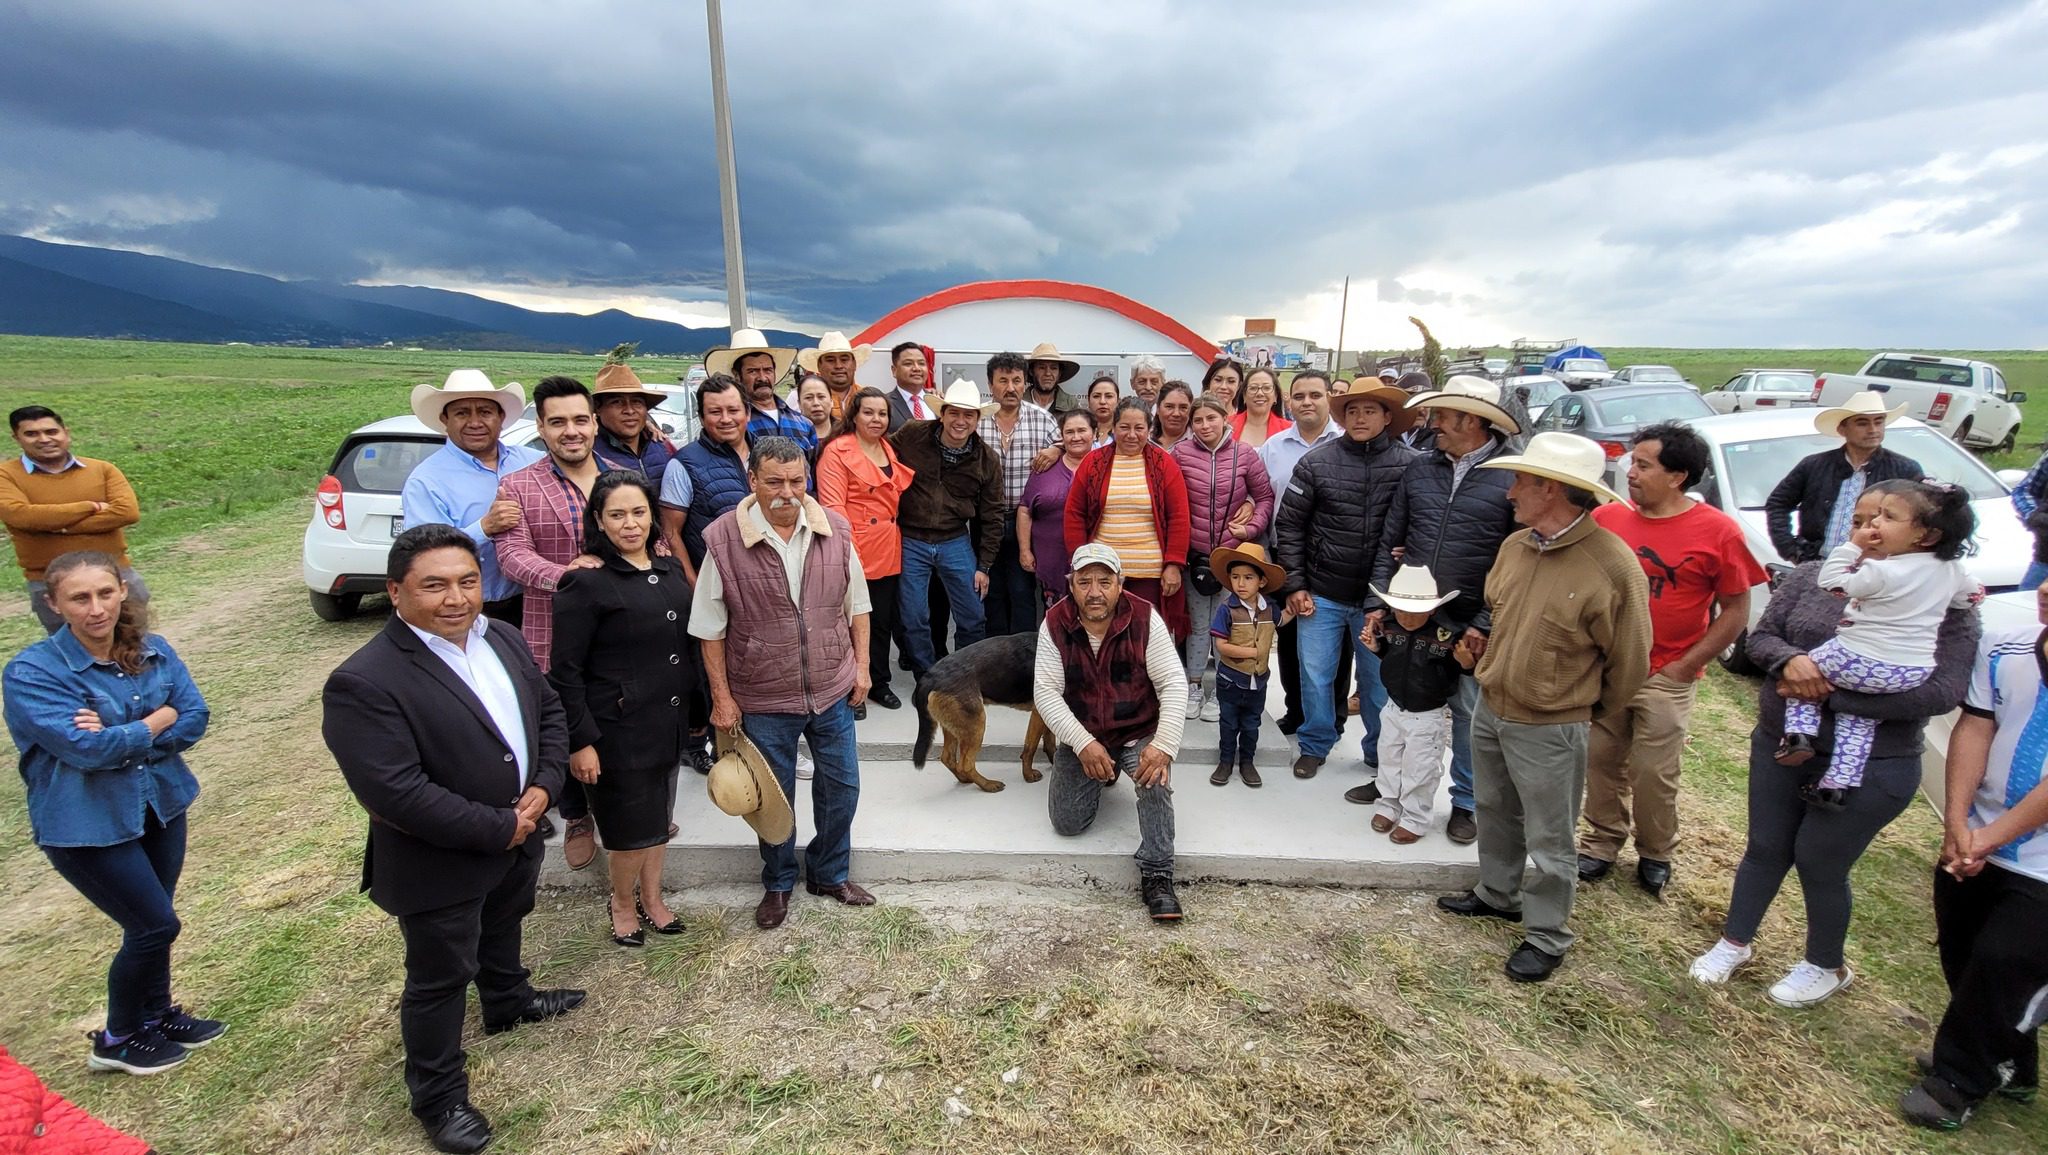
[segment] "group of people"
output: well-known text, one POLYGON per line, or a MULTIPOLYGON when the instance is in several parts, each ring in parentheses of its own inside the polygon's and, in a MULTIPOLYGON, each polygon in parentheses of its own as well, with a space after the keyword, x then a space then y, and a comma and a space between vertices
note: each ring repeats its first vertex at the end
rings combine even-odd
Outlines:
MULTIPOLYGON (((1365 779, 1345 791, 1376 833, 1404 846, 1429 836, 1448 763, 1448 838, 1478 844, 1478 883, 1440 908, 1522 924, 1506 975, 1541 982, 1564 961, 1576 888, 1605 878, 1632 841, 1638 885, 1657 896, 1672 882, 1682 755, 1698 678, 1741 635, 1763 572, 1731 518, 1694 496, 1710 471, 1706 443, 1683 423, 1653 425, 1634 436, 1621 498, 1600 445, 1562 432, 1527 438, 1490 379, 1336 380, 1214 362, 1197 391, 1143 360, 1107 405, 1062 389, 1080 367, 1049 345, 988 359, 988 399, 971 380, 932 390, 930 352, 911 342, 888 351, 893 389, 859 387, 854 373, 872 352, 832 333, 798 356, 744 329, 707 359, 697 439, 675 446, 649 416, 666 395, 612 362, 593 381, 544 377, 531 392, 542 452, 501 440, 527 397, 470 369, 412 391, 414 413, 448 437, 409 477, 386 577, 395 612, 383 631, 332 673, 323 696, 325 740, 370 820, 363 886, 399 923, 406 950, 401 1022, 412 1108, 440 1150, 480 1150, 491 1129, 469 1101, 460 1038, 466 987, 477 985, 489 1033, 571 1012, 585 991, 534 988, 519 956, 552 808, 572 869, 608 852, 610 941, 628 950, 684 928, 659 885, 683 766, 711 771, 714 751, 743 743, 766 770, 719 805, 750 817, 809 777, 816 831, 799 862, 792 825, 762 837, 761 929, 782 925, 795 887, 855 907, 876 901, 848 871, 860 776, 854 726, 870 704, 893 709, 892 657, 917 678, 947 652, 994 634, 1035 632, 1034 704, 1058 742, 1046 804, 1056 832, 1088 830, 1105 792, 1127 775, 1137 795, 1139 898, 1156 921, 1182 917, 1174 882, 1173 767, 1190 720, 1218 723, 1213 786, 1262 786, 1256 755, 1276 664, 1297 779, 1313 779, 1336 751, 1356 691, 1365 779)), ((1844 443, 1802 462, 1771 497, 1772 536, 1790 561, 1747 645, 1767 673, 1752 751, 1749 839, 1723 935, 1691 968, 1712 984, 1747 962, 1762 915, 1793 866, 1808 899, 1806 954, 1769 993, 1785 1006, 1811 1006, 1848 984, 1849 868, 1912 795, 1924 721, 1966 701, 1951 759, 1948 824, 1936 897, 1953 1000, 1907 1114, 1957 1126, 1986 1094, 2032 1087, 2048 918, 2046 747, 2029 741, 2048 632, 1981 640, 1973 588, 1956 562, 1975 528, 1966 497, 1881 447, 1891 412, 1862 394, 1816 420, 1844 443)), ((22 754, 35 836, 57 870, 124 927, 93 1064, 141 1073, 163 1069, 226 1030, 170 1001, 172 901, 195 782, 179 755, 204 733, 205 702, 170 646, 144 630, 143 592, 118 535, 136 504, 116 469, 71 457, 61 419, 31 406, 13 414, 22 463, 0 468, 0 504, 51 635, 6 666, 6 717, 22 754)))

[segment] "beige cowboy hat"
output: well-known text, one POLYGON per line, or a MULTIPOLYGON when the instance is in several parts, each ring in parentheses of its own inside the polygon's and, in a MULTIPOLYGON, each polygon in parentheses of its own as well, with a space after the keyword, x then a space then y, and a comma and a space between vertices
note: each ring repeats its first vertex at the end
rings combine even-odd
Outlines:
POLYGON ((1398 435, 1408 430, 1421 418, 1419 413, 1407 407, 1409 396, 1405 391, 1390 385, 1375 384, 1368 387, 1360 387, 1376 379, 1362 377, 1350 391, 1334 395, 1330 400, 1331 418, 1341 426, 1349 408, 1362 401, 1378 401, 1389 415, 1388 430, 1398 435))
POLYGON ((603 365, 597 372, 591 392, 593 408, 601 407, 602 400, 608 396, 640 396, 651 409, 665 402, 670 394, 645 385, 627 364, 614 362, 603 365))
POLYGON ((1035 382, 1035 378, 1030 378, 1029 366, 1035 362, 1048 361, 1056 363, 1062 366, 1059 383, 1063 383, 1075 376, 1080 370, 1079 362, 1062 356, 1059 350, 1051 342, 1042 342, 1035 346, 1027 358, 1027 377, 1035 382))
POLYGON ((1405 404, 1414 409, 1441 408, 1478 415, 1502 431, 1511 434, 1520 434, 1520 424, 1500 406, 1501 392, 1498 384, 1487 379, 1468 375, 1457 375, 1446 380, 1441 389, 1418 393, 1409 398, 1405 404))
POLYGON ((757 329, 743 328, 733 331, 730 345, 715 347, 707 351, 703 362, 707 373, 732 373, 735 362, 740 358, 753 353, 767 353, 773 358, 778 382, 787 373, 796 357, 796 349, 770 347, 763 333, 757 329))
POLYGON ((847 338, 840 331, 828 331, 821 334, 819 345, 799 352, 796 359, 798 366, 807 374, 817 374, 819 357, 831 353, 849 353, 855 358, 856 369, 865 363, 872 351, 872 345, 864 343, 857 346, 849 344, 847 338))
POLYGON ((1227 586, 1230 564, 1249 564, 1260 570, 1262 575, 1261 591, 1271 593, 1285 581, 1285 570, 1268 559, 1264 547, 1255 542, 1249 542, 1237 547, 1220 547, 1212 551, 1208 559, 1210 572, 1227 586))
POLYGON ((741 730, 717 730, 717 743, 720 753, 707 778, 707 791, 714 804, 726 814, 742 818, 752 827, 763 842, 778 846, 794 835, 794 817, 791 805, 772 769, 758 749, 741 730))
POLYGON ((450 372, 440 387, 425 383, 414 386, 410 395, 411 410, 423 424, 435 429, 444 428, 442 412, 449 403, 468 397, 490 397, 498 402, 508 422, 517 418, 524 412, 525 400, 523 388, 515 381, 503 387, 494 386, 486 374, 479 369, 457 369, 450 372))
POLYGON ((1883 416, 1886 427, 1905 415, 1909 406, 1904 400, 1891 409, 1885 408, 1883 396, 1876 391, 1866 390, 1851 394, 1842 405, 1822 410, 1815 417, 1815 426, 1818 431, 1829 436, 1837 436, 1842 422, 1853 417, 1869 415, 1883 416))
POLYGON ((1426 565, 1401 565, 1385 589, 1369 585, 1372 592, 1391 608, 1401 612, 1428 613, 1458 597, 1460 590, 1439 593, 1435 579, 1426 565))
POLYGON ((974 381, 966 379, 960 379, 948 384, 941 399, 941 408, 958 408, 971 409, 979 414, 983 405, 979 387, 974 381))
POLYGON ((1560 431, 1544 431, 1533 436, 1522 454, 1497 457, 1480 463, 1480 468, 1503 469, 1542 477, 1591 492, 1603 502, 1620 502, 1622 497, 1600 481, 1609 467, 1609 460, 1599 444, 1585 437, 1560 431))

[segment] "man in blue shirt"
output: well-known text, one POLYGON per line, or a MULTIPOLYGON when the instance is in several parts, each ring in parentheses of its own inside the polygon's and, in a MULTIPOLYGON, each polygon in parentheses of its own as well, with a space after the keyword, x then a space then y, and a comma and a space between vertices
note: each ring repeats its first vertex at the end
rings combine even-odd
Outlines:
POLYGON ((408 527, 433 523, 455 525, 478 544, 486 616, 520 627, 523 610, 522 588, 500 572, 491 536, 517 525, 521 514, 517 503, 496 499, 501 478, 544 457, 543 452, 500 441, 503 426, 524 410, 524 391, 516 382, 497 389, 480 369, 459 369, 451 372, 440 389, 424 383, 415 387, 410 398, 415 415, 430 428, 444 429, 448 439, 442 449, 422 460, 409 475, 402 492, 402 522, 408 527))
MULTIPOLYGON (((1284 494, 1298 463, 1313 447, 1343 437, 1345 431, 1330 419, 1330 380, 1319 369, 1299 372, 1290 383, 1289 412, 1295 424, 1269 437, 1259 450, 1275 495, 1284 494)), ((1306 720, 1301 695, 1297 623, 1291 621, 1279 629, 1277 637, 1284 707, 1277 727, 1282 734, 1294 734, 1306 720)), ((1332 714, 1340 723, 1346 716, 1348 693, 1341 689, 1351 682, 1351 651, 1341 646, 1332 691, 1338 698, 1332 714)))

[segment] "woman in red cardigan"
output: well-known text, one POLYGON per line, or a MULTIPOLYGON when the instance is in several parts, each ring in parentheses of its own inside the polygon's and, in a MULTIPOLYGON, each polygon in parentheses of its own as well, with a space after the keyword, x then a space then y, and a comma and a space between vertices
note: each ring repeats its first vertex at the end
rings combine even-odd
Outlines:
POLYGON ((1069 552, 1088 542, 1100 542, 1114 549, 1122 560, 1125 591, 1155 604, 1176 640, 1186 637, 1189 623, 1182 584, 1190 534, 1188 501, 1182 471, 1168 453, 1149 442, 1149 419, 1140 401, 1127 397, 1118 404, 1112 416, 1112 443, 1091 451, 1077 467, 1065 507, 1065 541, 1069 552))

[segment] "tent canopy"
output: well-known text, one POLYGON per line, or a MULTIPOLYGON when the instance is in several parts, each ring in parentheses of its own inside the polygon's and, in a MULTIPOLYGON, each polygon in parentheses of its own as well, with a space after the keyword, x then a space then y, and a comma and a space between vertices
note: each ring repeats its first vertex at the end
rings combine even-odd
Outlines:
POLYGON ((1604 355, 1589 346, 1575 345, 1555 352, 1545 357, 1543 364, 1548 369, 1559 369, 1567 359, 1595 358, 1605 361, 1604 355))

